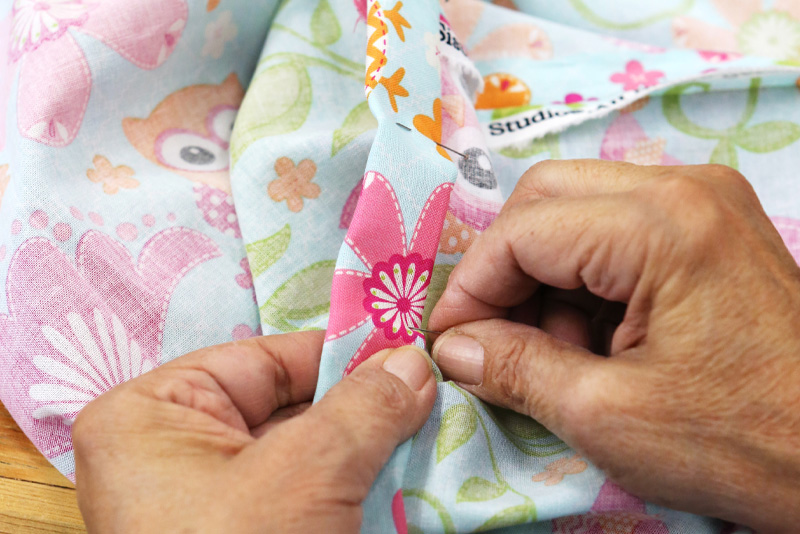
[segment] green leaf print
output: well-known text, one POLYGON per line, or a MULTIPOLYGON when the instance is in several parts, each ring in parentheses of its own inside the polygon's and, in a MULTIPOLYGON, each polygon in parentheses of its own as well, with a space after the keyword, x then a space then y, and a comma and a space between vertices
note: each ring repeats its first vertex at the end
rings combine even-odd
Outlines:
POLYGON ((612 21, 601 17, 594 12, 591 8, 587 6, 584 0, 569 0, 573 7, 580 15, 590 22, 602 28, 616 30, 632 30, 648 26, 664 20, 670 20, 690 10, 694 4, 694 0, 683 0, 675 8, 666 10, 636 21, 626 22, 622 22, 612 21))
POLYGON ((423 328, 427 328, 428 320, 433 309, 443 293, 446 287, 450 275, 455 266, 447 264, 436 264, 433 269, 430 283, 428 287, 421 324, 423 328))
POLYGON ((752 126, 741 130, 736 133, 734 137, 736 144, 748 151, 756 153, 765 153, 779 150, 788 146, 800 139, 800 125, 786 121, 771 121, 752 126))
POLYGON ((326 46, 335 43, 341 36, 341 29, 336 16, 328 1, 329 0, 321 0, 312 14, 310 25, 311 32, 314 41, 318 44, 326 46))
POLYGON ((519 505, 504 509, 489 519, 477 529, 478 532, 498 528, 517 525, 536 520, 537 512, 533 502, 519 505))
POLYGON ((300 128, 308 116, 312 100, 312 90, 310 77, 304 66, 292 63, 280 63, 267 68, 256 75, 241 105, 231 140, 231 156, 234 164, 251 144, 265 137, 288 133, 300 128))
POLYGON ((747 123, 752 119, 756 111, 761 85, 761 78, 754 78, 750 81, 745 108, 739 121, 732 127, 720 130, 703 127, 693 123, 684 113, 681 103, 681 97, 689 88, 698 87, 707 93, 710 89, 710 84, 693 82, 677 86, 667 91, 664 96, 662 106, 665 117, 672 126, 686 134, 697 138, 719 140, 710 156, 709 163, 723 164, 738 170, 739 162, 737 147, 753 153, 761 154, 781 150, 800 140, 800 125, 786 121, 771 121, 747 127, 747 123))
POLYGON ((520 414, 511 410, 489 405, 484 403, 483 406, 490 417, 512 445, 523 454, 534 457, 545 457, 557 454, 569 449, 567 445, 538 422, 529 417, 520 414))
POLYGON ((246 251, 247 253, 252 275, 255 278, 267 271, 270 267, 284 255, 289 245, 291 237, 291 230, 288 223, 283 228, 273 235, 265 239, 254 242, 246 245, 246 251))
POLYGON ((543 106, 539 104, 535 105, 527 105, 501 108, 497 108, 492 111, 491 118, 493 120, 498 120, 507 117, 511 116, 528 111, 537 109, 541 109, 543 106))
POLYGON ((377 128, 378 124, 370 110, 367 101, 363 101, 357 105, 349 112, 340 128, 334 131, 332 144, 331 157, 335 156, 337 153, 364 132, 377 128))
POLYGON ((480 477, 472 477, 467 479, 458 491, 456 498, 456 503, 465 502, 476 502, 492 500, 502 496, 508 489, 507 485, 494 483, 480 477))
POLYGON ((738 169, 738 157, 734 143, 729 139, 721 139, 713 151, 710 157, 709 163, 716 164, 725 165, 735 169, 738 169))
POLYGON ((287 320, 306 320, 321 316, 329 312, 330 304, 330 293, 335 264, 335 260, 325 260, 313 264, 296 273, 277 289, 260 309, 262 322, 270 325, 284 332, 300 330, 287 320))
POLYGON ((448 511, 438 498, 426 491, 421 489, 404 489, 402 494, 404 498, 416 498, 428 504, 439 516, 444 534, 455 534, 456 530, 455 525, 448 511))
POLYGON ((708 128, 702 127, 693 123, 684 113, 681 104, 681 97, 690 87, 698 87, 704 92, 709 92, 711 85, 706 83, 694 82, 677 86, 670 89, 664 94, 662 101, 662 108, 664 116, 671 125, 682 132, 693 137, 704 139, 717 139, 723 134, 720 131, 708 128))
POLYGON ((548 134, 541 138, 534 139, 522 145, 514 146, 514 145, 502 148, 499 153, 504 156, 517 159, 522 159, 534 156, 546 152, 550 152, 551 159, 561 159, 559 143, 560 139, 558 134, 548 134))
POLYGON ((436 440, 436 449, 437 463, 441 462, 450 454, 469 441, 475 433, 477 429, 477 416, 475 411, 470 404, 461 403, 448 408, 443 415, 439 433, 436 440))

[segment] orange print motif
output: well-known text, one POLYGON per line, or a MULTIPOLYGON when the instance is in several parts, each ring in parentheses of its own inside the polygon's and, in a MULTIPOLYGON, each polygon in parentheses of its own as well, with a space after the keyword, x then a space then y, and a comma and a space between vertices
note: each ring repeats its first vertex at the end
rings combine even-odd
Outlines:
POLYGON ((544 482, 546 486, 552 486, 561 482, 566 475, 577 474, 586 470, 588 466, 586 462, 582 460, 580 455, 576 454, 571 457, 559 459, 547 465, 544 471, 533 476, 532 479, 535 482, 544 482))
POLYGON ((438 145, 441 141, 442 133, 442 100, 438 98, 434 100, 433 109, 433 118, 420 114, 416 115, 413 120, 413 124, 418 131, 426 137, 437 143, 437 150, 445 159, 452 160, 444 148, 438 145))
POLYGON ((526 105, 530 102, 531 96, 531 92, 525 83, 520 79, 513 75, 506 73, 493 73, 484 77, 484 91, 477 95, 477 100, 475 105, 476 109, 492 109, 510 107, 517 107, 526 105))
POLYGON ((384 77, 385 69, 388 60, 387 55, 389 27, 386 21, 391 23, 400 40, 404 42, 404 27, 411 28, 410 24, 400 13, 403 3, 398 1, 392 10, 384 10, 376 0, 370 0, 366 22, 369 33, 366 56, 370 62, 366 70, 365 83, 365 90, 367 99, 375 87, 379 84, 383 85, 387 91, 393 111, 398 112, 396 97, 406 97, 410 94, 401 84, 406 70, 401 67, 394 72, 390 77, 384 77))
POLYGON ((102 183, 104 193, 111 195, 118 193, 121 188, 126 189, 132 189, 139 186, 139 181, 133 178, 134 170, 127 166, 123 165, 114 167, 107 158, 101 155, 96 155, 93 159, 94 169, 88 169, 86 174, 90 181, 97 183, 102 183))
POLYGON ((280 178, 271 181, 268 186, 268 195, 276 202, 286 201, 289 210, 296 213, 302 210, 304 203, 303 198, 315 199, 320 195, 321 189, 317 184, 311 183, 317 169, 315 163, 309 159, 304 159, 296 166, 289 157, 281 157, 276 162, 274 168, 280 178))

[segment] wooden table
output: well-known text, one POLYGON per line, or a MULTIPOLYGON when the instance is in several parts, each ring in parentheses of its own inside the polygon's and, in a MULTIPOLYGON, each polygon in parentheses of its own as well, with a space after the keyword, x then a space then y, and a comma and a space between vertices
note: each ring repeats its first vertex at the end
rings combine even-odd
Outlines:
POLYGON ((74 486, 43 457, 17 426, 4 407, 0 403, 0 533, 5 534, 50 533, 85 533, 85 528, 77 506, 74 486))

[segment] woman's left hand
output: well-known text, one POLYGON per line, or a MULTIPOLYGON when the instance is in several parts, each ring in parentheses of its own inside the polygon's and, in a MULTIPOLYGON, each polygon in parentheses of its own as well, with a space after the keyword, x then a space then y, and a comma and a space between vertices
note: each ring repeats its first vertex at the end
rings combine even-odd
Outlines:
POLYGON ((79 506, 90 532, 345 532, 356 533, 361 522, 362 503, 379 472, 396 447, 424 425, 436 397, 435 381, 426 354, 415 346, 379 352, 334 387, 317 404, 309 406, 316 388, 323 332, 306 332, 256 338, 207 348, 176 359, 97 398, 79 414, 73 428, 79 506))

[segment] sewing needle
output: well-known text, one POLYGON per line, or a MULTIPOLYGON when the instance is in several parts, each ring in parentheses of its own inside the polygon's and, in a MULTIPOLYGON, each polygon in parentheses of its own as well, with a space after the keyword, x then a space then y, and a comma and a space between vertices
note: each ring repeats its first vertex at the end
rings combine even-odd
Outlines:
POLYGON ((442 334, 443 332, 428 330, 420 328, 413 328, 412 326, 411 330, 421 334, 432 342, 442 334))
MULTIPOLYGON (((441 147, 458 155, 467 160, 469 159, 469 156, 453 149, 449 147, 438 142, 434 141, 435 144, 441 147)), ((395 123, 400 127, 408 131, 412 131, 412 129, 400 123, 395 123)))

